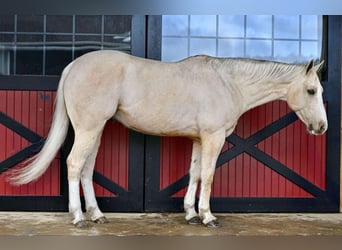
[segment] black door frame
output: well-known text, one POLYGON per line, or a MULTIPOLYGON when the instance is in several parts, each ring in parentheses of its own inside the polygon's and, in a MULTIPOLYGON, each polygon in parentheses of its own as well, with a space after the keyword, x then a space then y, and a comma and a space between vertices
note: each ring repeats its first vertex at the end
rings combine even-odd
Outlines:
MULTIPOLYGON (((340 207, 340 124, 341 112, 340 108, 341 72, 341 16, 327 16, 323 18, 326 29, 326 55, 327 71, 322 73, 322 83, 325 89, 324 99, 328 104, 327 112, 328 116, 329 128, 327 134, 327 160, 326 162, 327 170, 326 191, 322 190, 307 180, 285 166, 262 151, 255 147, 256 144, 270 136, 282 128, 297 120, 297 116, 293 112, 288 114, 278 120, 245 140, 237 135, 233 134, 225 139, 235 146, 231 149, 221 154, 217 163, 217 167, 244 152, 250 155, 270 168, 299 186, 314 196, 314 198, 211 198, 211 210, 218 212, 334 212, 338 212, 340 207)), ((186 175, 164 189, 160 191, 160 138, 153 136, 146 136, 146 175, 145 210, 148 211, 183 211, 183 198, 176 198, 170 196, 188 185, 189 176, 186 175)))

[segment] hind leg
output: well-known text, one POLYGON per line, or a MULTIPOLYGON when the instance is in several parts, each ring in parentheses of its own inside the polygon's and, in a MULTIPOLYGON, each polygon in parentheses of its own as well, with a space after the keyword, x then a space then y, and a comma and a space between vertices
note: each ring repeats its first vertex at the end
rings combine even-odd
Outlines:
POLYGON ((71 151, 67 159, 68 173, 69 195, 69 210, 73 217, 73 224, 77 227, 87 227, 86 219, 82 212, 80 198, 80 184, 81 174, 85 164, 92 155, 93 151, 96 150, 97 143, 99 138, 102 131, 103 126, 91 130, 83 131, 75 130, 75 138, 73 146, 71 151))
POLYGON ((87 212, 91 219, 93 221, 97 223, 108 223, 108 221, 99 208, 96 200, 92 178, 93 180, 93 175, 94 167, 98 150, 98 149, 100 145, 100 135, 96 143, 94 150, 86 162, 81 174, 81 181, 85 199, 86 207, 87 212))

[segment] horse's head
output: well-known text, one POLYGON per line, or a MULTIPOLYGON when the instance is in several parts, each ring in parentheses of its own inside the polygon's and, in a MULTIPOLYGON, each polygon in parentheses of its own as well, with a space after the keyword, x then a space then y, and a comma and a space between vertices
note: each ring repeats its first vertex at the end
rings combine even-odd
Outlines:
POLYGON ((292 83, 289 86, 287 97, 287 101, 290 108, 294 111, 307 127, 308 132, 315 135, 321 135, 327 130, 328 126, 327 118, 322 96, 323 89, 318 78, 317 73, 322 66, 323 62, 315 66, 313 60, 306 65, 298 78, 292 83))

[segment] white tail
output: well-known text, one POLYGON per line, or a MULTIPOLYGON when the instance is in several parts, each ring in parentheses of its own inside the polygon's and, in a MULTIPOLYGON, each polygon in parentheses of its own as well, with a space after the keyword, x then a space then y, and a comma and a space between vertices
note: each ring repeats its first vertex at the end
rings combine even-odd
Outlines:
POLYGON ((9 181, 14 184, 19 185, 28 183, 40 177, 47 169, 59 150, 65 139, 68 130, 69 120, 66 110, 64 99, 63 88, 65 77, 70 69, 71 63, 64 70, 60 80, 57 92, 55 103, 55 108, 51 127, 48 135, 43 147, 41 151, 27 161, 28 165, 18 170, 12 171, 12 175, 9 177, 9 181))

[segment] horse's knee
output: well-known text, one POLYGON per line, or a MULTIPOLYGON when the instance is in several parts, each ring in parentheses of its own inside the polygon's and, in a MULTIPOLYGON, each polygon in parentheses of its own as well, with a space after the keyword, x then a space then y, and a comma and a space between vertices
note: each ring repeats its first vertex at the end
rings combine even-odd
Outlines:
POLYGON ((66 162, 67 162, 68 178, 70 180, 80 180, 82 171, 83 164, 79 161, 74 160, 73 157, 69 156, 66 162))

